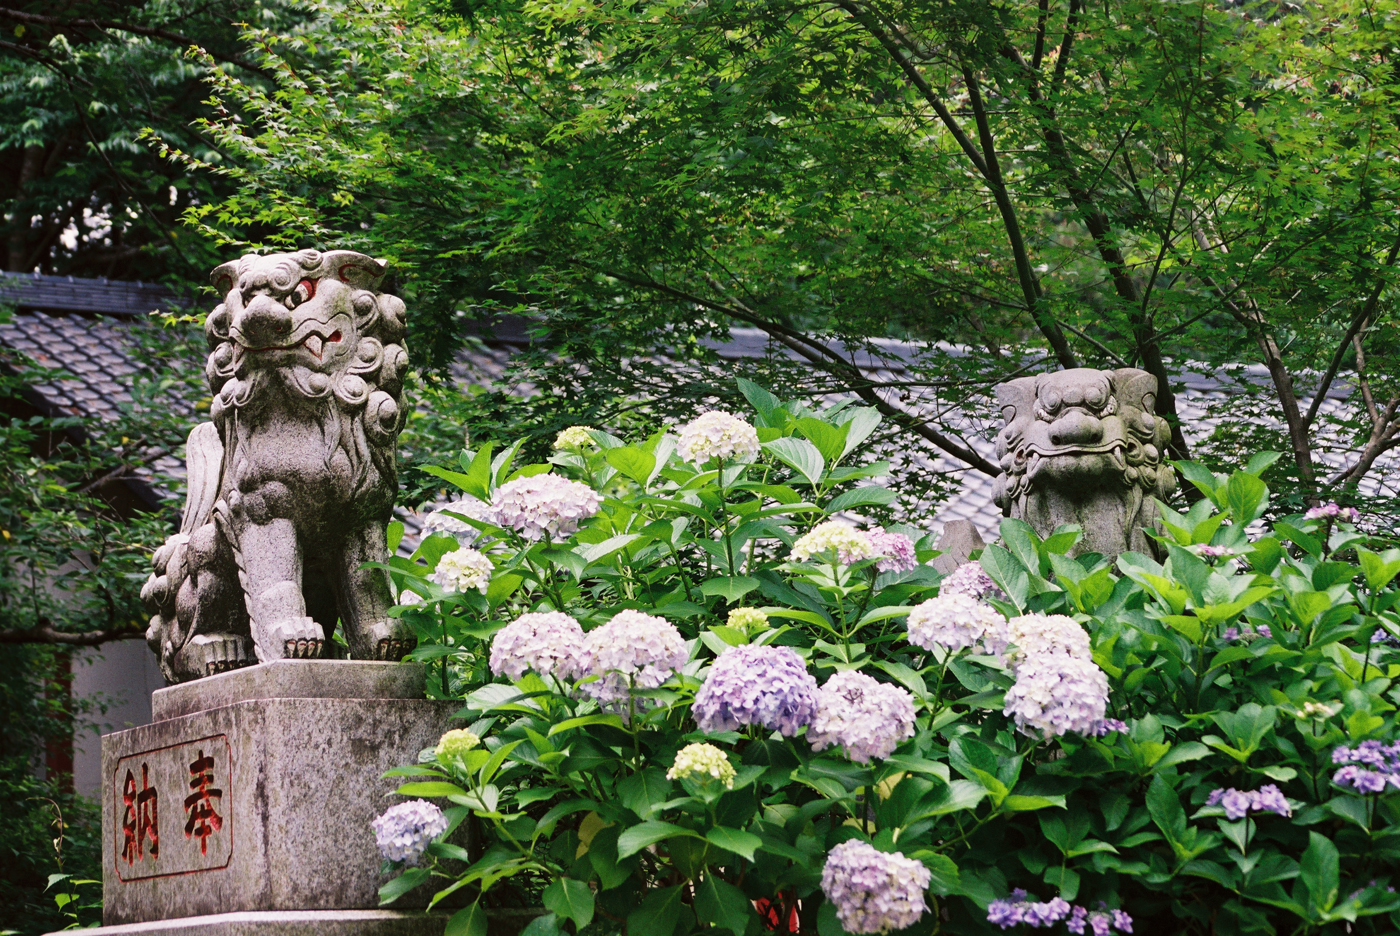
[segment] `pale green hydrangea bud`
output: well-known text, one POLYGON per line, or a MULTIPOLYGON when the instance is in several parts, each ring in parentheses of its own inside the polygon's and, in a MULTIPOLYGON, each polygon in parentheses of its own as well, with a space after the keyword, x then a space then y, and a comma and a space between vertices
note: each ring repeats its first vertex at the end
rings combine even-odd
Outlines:
POLYGON ((555 450, 569 450, 576 451, 591 447, 597 447, 595 442, 589 431, 591 427, 583 426, 573 426, 561 431, 557 436, 553 446, 555 450))
POLYGON ((435 755, 441 761, 448 761, 454 758, 465 758, 468 752, 480 744, 480 738, 474 733, 466 729, 453 729, 442 735, 435 749, 435 755))
POLYGON ((725 753, 716 746, 706 743, 693 743, 683 748, 676 756, 673 766, 667 773, 667 778, 673 780, 687 778, 693 778, 704 782, 711 779, 720 781, 727 789, 732 789, 735 776, 735 771, 725 753))
POLYGON ((730 611, 727 620, 728 626, 747 632, 762 630, 768 628, 768 616, 760 610, 752 608, 737 608, 730 611))

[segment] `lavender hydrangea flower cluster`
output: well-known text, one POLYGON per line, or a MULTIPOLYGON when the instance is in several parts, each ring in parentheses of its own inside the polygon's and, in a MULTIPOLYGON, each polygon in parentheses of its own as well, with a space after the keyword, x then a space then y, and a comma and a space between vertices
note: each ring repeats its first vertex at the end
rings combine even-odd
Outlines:
POLYGON ((865 533, 875 555, 882 557, 876 561, 876 569, 881 572, 901 572, 914 570, 919 565, 914 542, 906 535, 886 530, 882 527, 876 527, 865 533))
POLYGON ((1254 791, 1243 791, 1233 788, 1217 788, 1208 795, 1205 806, 1221 806, 1230 820, 1242 819, 1250 812, 1271 812, 1287 817, 1292 816, 1292 807, 1276 785, 1267 784, 1254 791))
POLYGON ((389 860, 414 864, 421 858, 430 842, 447 830, 448 822, 440 808, 434 804, 425 800, 419 799, 394 805, 371 822, 376 838, 376 843, 382 856, 389 860))
POLYGON ((1096 731, 1104 719, 1108 695, 1107 678, 1103 671, 1089 660, 1063 654, 1037 654, 1023 658, 1015 667, 1015 683, 1005 694, 1004 713, 1013 717, 1018 727, 1027 734, 1038 732, 1045 738, 1062 735, 1068 732, 1089 733, 1096 731))
POLYGON ((648 690, 659 687, 686 663, 687 653, 685 642, 676 628, 665 619, 634 610, 623 610, 604 625, 585 634, 584 657, 587 674, 600 677, 583 684, 583 689, 603 707, 622 716, 625 723, 629 721, 632 707, 643 709, 650 700, 638 699, 629 705, 632 689, 648 690))
POLYGON ((600 503, 597 493, 585 485, 550 473, 528 477, 520 477, 506 483, 498 489, 491 503, 492 514, 497 525, 511 528, 527 540, 556 539, 565 538, 577 530, 581 522, 597 513, 600 503))
POLYGON ((1387 744, 1369 739, 1353 747, 1339 746, 1332 751, 1332 763, 1343 765, 1333 776, 1333 782, 1339 786, 1364 794, 1381 793, 1388 787, 1400 790, 1400 741, 1387 744))
POLYGON ((924 894, 931 880, 931 872, 920 862, 906 857, 900 852, 885 853, 864 842, 852 839, 837 845, 828 854, 821 880, 823 893, 836 909, 837 918, 845 932, 856 934, 886 933, 913 926, 927 909, 924 894))
POLYGON ((1129 730, 1129 726, 1123 721, 1116 719, 1107 718, 1102 719, 1093 726, 1090 730, 1084 733, 1097 737, 1101 737, 1109 733, 1122 733, 1126 734, 1129 730))
POLYGON ((1360 515, 1356 508, 1350 507, 1342 507, 1334 502, 1311 508, 1304 513, 1305 519, 1321 519, 1328 520, 1338 518, 1353 523, 1359 521, 1360 515))
POLYGON ((819 751, 838 744, 852 761, 864 764, 875 758, 886 759, 901 741, 913 736, 915 714, 911 695, 903 689, 879 682, 866 674, 852 670, 835 673, 817 693, 817 710, 807 736, 813 748, 819 751))
POLYGON ((524 613, 493 636, 489 665, 493 673, 506 676, 513 681, 518 680, 528 670, 563 681, 572 681, 584 675, 587 670, 584 633, 577 620, 561 611, 524 613))
POLYGON ((977 562, 968 562, 960 565, 951 573, 943 579, 940 585, 940 595, 963 594, 978 599, 992 593, 1001 594, 992 579, 977 562))
POLYGON ((716 458, 727 461, 747 461, 757 457, 760 449, 757 433, 753 426, 742 419, 724 411, 712 411, 703 414, 682 427, 679 432, 678 454, 685 462, 701 466, 716 458))
POLYGON ((1232 551, 1226 547, 1203 544, 1197 547, 1195 551, 1198 556, 1202 558, 1209 559, 1223 558, 1233 555, 1232 551))
POLYGON ((987 920, 1005 929, 1021 924, 1034 928, 1050 927, 1063 920, 1069 932, 1082 936, 1088 928, 1096 936, 1108 936, 1112 928, 1127 934, 1134 933, 1132 916, 1121 910, 1108 908, 1101 903, 1099 909, 1091 910, 1087 907, 1070 904, 1059 896, 1045 902, 1032 901, 1025 889, 1012 890, 1010 898, 993 901, 988 908, 987 920))
POLYGON ((439 559, 433 571, 426 578, 447 590, 464 593, 474 588, 484 594, 489 586, 494 569, 491 560, 479 551, 467 546, 462 546, 455 550, 444 554, 439 559))
POLYGON ((1400 639, 1383 628, 1374 631, 1369 641, 1374 645, 1378 644, 1387 647, 1400 647, 1400 639))
POLYGON ((1231 642, 1242 638, 1249 641, 1259 638, 1272 638, 1272 633, 1268 625, 1260 624, 1257 629, 1249 625, 1245 625, 1242 630, 1239 626, 1233 625, 1226 628, 1221 632, 1220 639, 1231 642))
POLYGON ((811 723, 817 711, 817 684, 800 657, 789 647, 750 645, 727 648, 714 663, 706 680, 696 694, 691 713, 701 731, 714 733, 756 724, 790 737, 811 723))
POLYGON ((847 565, 873 558, 877 555, 868 535, 839 520, 831 520, 819 524, 806 534, 796 540, 790 553, 794 561, 807 561, 814 557, 824 557, 834 552, 839 563, 847 565))
POLYGON ((997 634, 1005 627, 1005 619, 991 607, 964 593, 944 593, 920 603, 909 612, 907 625, 909 643, 930 651, 937 645, 955 651, 974 646, 988 633, 997 634))

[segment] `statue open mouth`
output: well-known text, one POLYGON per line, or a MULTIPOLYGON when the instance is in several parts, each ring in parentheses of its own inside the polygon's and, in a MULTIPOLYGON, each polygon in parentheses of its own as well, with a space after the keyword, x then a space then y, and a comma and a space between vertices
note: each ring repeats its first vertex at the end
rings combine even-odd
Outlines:
POLYGON ((304 348, 309 352, 319 361, 323 359, 324 347, 328 344, 341 342, 343 338, 342 332, 338 328, 328 336, 323 337, 320 333, 313 331, 308 334, 298 342, 285 345, 271 345, 259 347, 247 346, 235 340, 235 357, 239 358, 245 353, 261 353, 279 351, 287 351, 304 348))

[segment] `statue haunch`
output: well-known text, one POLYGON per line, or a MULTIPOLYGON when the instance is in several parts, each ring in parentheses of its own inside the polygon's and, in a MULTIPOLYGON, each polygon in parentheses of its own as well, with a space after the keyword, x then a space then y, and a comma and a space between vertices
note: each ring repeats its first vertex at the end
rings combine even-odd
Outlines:
POLYGON ((1006 516, 1026 521, 1042 536, 1048 536, 1059 524, 1076 523, 1084 534, 1075 552, 1100 552, 1111 557, 1126 551, 1150 552, 1150 542, 1143 529, 1154 524, 1158 515, 1152 498, 1165 499, 1176 486, 1172 468, 1163 461, 1171 431, 1165 421, 1153 415, 1158 381, 1148 372, 1127 368, 1110 371, 1073 369, 1012 380, 995 388, 1005 424, 996 441, 996 454, 1005 473, 996 478, 995 500, 1006 516))
POLYGON ((188 493, 181 529, 157 551, 142 597, 153 614, 147 636, 168 681, 185 681, 262 661, 323 657, 338 619, 353 659, 398 660, 416 644, 409 628, 386 614, 392 602, 387 572, 364 564, 387 562, 385 530, 396 495, 394 443, 406 417, 400 391, 407 366, 404 302, 376 291, 385 271, 382 263, 355 252, 306 250, 294 254, 248 255, 214 269, 211 280, 225 298, 205 319, 211 421, 195 427, 187 443, 188 493))

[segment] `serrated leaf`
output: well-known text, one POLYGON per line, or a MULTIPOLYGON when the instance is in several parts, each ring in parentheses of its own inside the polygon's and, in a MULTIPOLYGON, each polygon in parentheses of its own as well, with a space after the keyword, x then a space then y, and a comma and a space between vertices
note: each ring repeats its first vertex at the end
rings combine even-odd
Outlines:
POLYGON ((815 487, 820 482, 825 463, 820 451, 808 440, 786 437, 762 444, 764 450, 799 473, 808 483, 815 487))
POLYGON ((758 579, 744 576, 710 578, 700 586, 701 593, 707 596, 721 596, 732 605, 745 595, 759 587, 760 583, 758 579))
POLYGON ((705 837, 716 846, 739 855, 748 860, 752 861, 755 850, 762 845, 762 839, 758 836, 745 831, 720 826, 716 826, 708 830, 705 837))
POLYGON ((586 882, 570 878, 557 878, 543 891, 542 900, 543 905, 557 916, 574 921, 580 930, 589 924, 594 916, 594 896, 590 887, 586 882))

